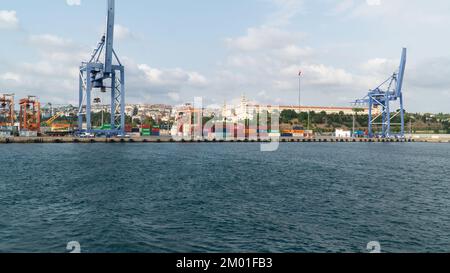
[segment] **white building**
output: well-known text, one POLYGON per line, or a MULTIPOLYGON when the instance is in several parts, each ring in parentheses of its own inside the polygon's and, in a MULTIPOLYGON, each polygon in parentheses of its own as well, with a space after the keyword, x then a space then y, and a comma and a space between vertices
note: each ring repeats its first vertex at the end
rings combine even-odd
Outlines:
POLYGON ((347 131, 340 129, 336 129, 335 136, 338 138, 350 138, 352 135, 351 131, 347 131))

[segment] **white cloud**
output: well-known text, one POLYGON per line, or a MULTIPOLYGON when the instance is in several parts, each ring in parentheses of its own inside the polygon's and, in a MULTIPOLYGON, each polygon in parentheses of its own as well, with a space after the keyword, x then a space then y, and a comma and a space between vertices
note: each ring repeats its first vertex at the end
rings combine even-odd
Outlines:
POLYGON ((424 1, 397 0, 393 1, 367 0, 365 2, 348 9, 348 17, 352 19, 360 19, 372 21, 378 25, 381 23, 387 25, 397 24, 402 26, 403 31, 412 28, 417 32, 417 27, 427 27, 447 25, 450 24, 450 18, 448 15, 448 1, 434 1, 432 5, 424 1), (383 18, 383 20, 378 19, 383 18))
POLYGON ((380 6, 382 4, 381 1, 382 0, 366 0, 367 5, 372 6, 380 6))
MULTIPOLYGON (((337 86, 348 85, 354 83, 354 79, 353 75, 345 70, 322 64, 302 64, 301 68, 303 75, 308 83, 308 84, 318 86, 337 86)), ((282 72, 282 75, 293 78, 299 71, 298 66, 293 66, 285 68, 282 72)))
POLYGON ((175 92, 169 92, 167 95, 170 99, 176 102, 179 102, 181 98, 179 93, 175 92))
POLYGON ((38 61, 16 61, 8 66, 8 72, 0 75, 0 80, 3 88, 11 90, 19 96, 25 96, 31 94, 38 96, 42 102, 65 103, 72 103, 76 102, 76 98, 78 67, 82 60, 89 56, 89 49, 83 48, 77 45, 71 41, 55 35, 47 34, 41 35, 31 35, 28 39, 30 50, 35 50, 38 61))
POLYGON ((186 71, 182 69, 178 68, 172 69, 165 69, 163 70, 151 67, 146 64, 141 64, 137 67, 144 75, 147 82, 153 85, 160 86, 179 86, 185 85, 196 86, 200 87, 206 84, 206 78, 198 72, 186 71))
POLYGON ((47 34, 44 34, 40 35, 31 35, 29 39, 29 40, 32 44, 37 46, 50 48, 59 47, 64 47, 72 45, 72 41, 63 38, 55 35, 47 34))
POLYGON ((81 4, 81 0, 66 0, 67 5, 72 6, 80 6, 81 4))
POLYGON ((125 40, 133 37, 133 35, 129 28, 126 27, 119 24, 116 24, 114 30, 114 35, 115 39, 120 40, 125 40))
POLYGON ((18 28, 19 24, 19 20, 17 16, 17 12, 16 11, 0 10, 0 29, 14 29, 18 28))
POLYGON ((400 61, 398 60, 394 60, 383 58, 375 58, 369 60, 363 64, 362 64, 361 68, 363 73, 373 75, 379 76, 384 75, 387 77, 398 69, 400 61))
POLYGON ((345 12, 353 8, 355 4, 355 1, 353 0, 341 0, 343 1, 338 1, 338 2, 334 8, 332 12, 332 14, 337 14, 345 12))
POLYGON ((246 35, 225 39, 226 44, 231 51, 216 80, 221 88, 224 96, 235 96, 244 90, 253 94, 258 94, 259 99, 272 103, 276 100, 281 101, 283 96, 285 104, 290 101, 289 97, 298 92, 298 73, 300 69, 304 71, 305 75, 304 83, 311 89, 323 93, 336 92, 339 88, 346 89, 359 80, 347 70, 330 65, 318 63, 313 59, 314 55, 321 53, 306 44, 307 34, 299 32, 287 30, 282 26, 288 24, 293 15, 301 11, 302 1, 273 1, 279 9, 270 17, 269 22, 257 27, 248 28, 246 35), (273 18, 278 17, 284 13, 284 24, 273 24, 273 18), (232 92, 226 90, 237 90, 232 92), (292 8, 292 13, 288 11, 292 8))
POLYGON ((19 82, 21 78, 19 74, 10 72, 6 72, 8 73, 5 73, 1 75, 0 74, 0 79, 4 80, 5 81, 10 81, 19 82))
POLYGON ((277 9, 269 18, 265 25, 272 27, 280 27, 289 24, 292 18, 302 11, 303 7, 303 0, 270 0, 276 7, 277 9))
POLYGON ((277 28, 263 26, 256 28, 248 28, 246 35, 240 37, 234 38, 230 38, 226 39, 227 46, 232 49, 247 51, 251 51, 265 49, 277 49, 286 45, 299 42, 305 35, 301 33, 294 33, 290 32, 277 28))

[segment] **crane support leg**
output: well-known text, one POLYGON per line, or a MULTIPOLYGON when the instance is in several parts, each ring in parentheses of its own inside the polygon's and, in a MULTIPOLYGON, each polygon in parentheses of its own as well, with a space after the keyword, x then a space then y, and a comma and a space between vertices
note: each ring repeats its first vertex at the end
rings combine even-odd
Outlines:
POLYGON ((82 71, 80 71, 79 80, 79 100, 78 117, 78 126, 79 130, 82 130, 83 120, 83 114, 82 116, 83 108, 82 110, 83 104, 83 80, 82 71))
POLYGON ((116 74, 117 73, 113 72, 111 78, 111 115, 110 119, 111 129, 114 130, 116 129, 116 115, 115 117, 116 109, 116 74))
POLYGON ((400 95, 400 100, 401 122, 401 137, 404 137, 405 135, 405 113, 404 109, 403 94, 400 95))
POLYGON ((121 99, 120 111, 121 119, 121 128, 123 136, 125 133, 125 76, 124 67, 122 66, 120 66, 120 80, 121 84, 120 87, 121 93, 120 91, 121 99))

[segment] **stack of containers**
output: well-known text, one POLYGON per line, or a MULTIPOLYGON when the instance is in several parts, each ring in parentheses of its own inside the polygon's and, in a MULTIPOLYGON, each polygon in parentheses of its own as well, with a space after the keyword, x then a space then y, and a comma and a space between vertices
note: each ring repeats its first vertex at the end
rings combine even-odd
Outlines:
POLYGON ((0 137, 8 137, 12 136, 12 131, 8 131, 4 130, 6 131, 0 131, 0 137))
POLYGON ((158 125, 154 125, 156 126, 153 126, 151 134, 153 136, 158 136, 159 138, 160 134, 160 127, 158 125))
POLYGON ((215 139, 220 140, 224 139, 226 136, 227 129, 224 125, 223 122, 216 122, 214 126, 213 127, 214 129, 213 134, 215 139))
POLYGON ((103 125, 98 129, 103 130, 112 130, 112 128, 111 124, 105 124, 103 125))
POLYGON ((151 134, 150 129, 142 129, 141 134, 141 136, 151 136, 151 134))
POLYGON ((293 131, 291 130, 283 130, 281 133, 281 137, 293 137, 293 131))
POLYGON ((138 137, 142 134, 140 134, 140 129, 138 128, 132 128, 131 132, 130 136, 131 134, 131 137, 138 137))
POLYGON ((19 135, 21 136, 19 137, 37 137, 37 135, 38 135, 36 131, 20 131, 19 135))
POLYGON ((228 140, 234 139, 235 135, 235 126, 233 122, 233 124, 227 123, 225 127, 224 128, 224 137, 228 140))
POLYGON ((204 127, 203 130, 203 137, 204 139, 208 139, 210 140, 214 139, 215 126, 210 127, 212 128, 208 128, 204 127))
POLYGON ((151 134, 150 125, 142 125, 141 128, 141 136, 151 136, 151 134))
POLYGON ((304 137, 310 138, 314 137, 314 133, 313 130, 305 130, 304 137))
POLYGON ((241 139, 239 140, 245 139, 246 135, 246 129, 244 124, 235 124, 234 136, 237 139, 241 139))
POLYGON ((184 138, 190 138, 192 136, 194 127, 189 124, 183 124, 180 129, 180 132, 184 138))
POLYGON ((277 138, 281 136, 280 131, 278 130, 271 130, 273 129, 269 130, 269 137, 273 137, 277 138))
POLYGON ((269 131, 267 126, 261 125, 260 125, 257 130, 259 138, 267 138, 269 135, 269 131))
POLYGON ((258 129, 256 125, 256 127, 252 126, 249 126, 246 130, 246 138, 249 139, 257 139, 258 137, 258 129))
POLYGON ((294 126, 292 131, 293 137, 304 137, 305 133, 305 131, 303 127, 299 126, 294 126))

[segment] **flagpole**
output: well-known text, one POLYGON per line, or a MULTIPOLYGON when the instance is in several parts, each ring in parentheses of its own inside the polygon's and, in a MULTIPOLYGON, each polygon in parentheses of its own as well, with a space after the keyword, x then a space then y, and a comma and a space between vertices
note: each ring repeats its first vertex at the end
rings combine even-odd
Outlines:
POLYGON ((300 70, 299 75, 299 86, 298 101, 299 113, 301 113, 301 79, 302 73, 300 70))

